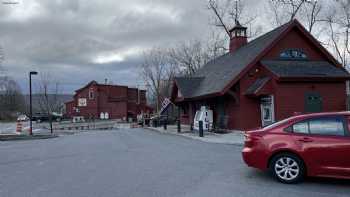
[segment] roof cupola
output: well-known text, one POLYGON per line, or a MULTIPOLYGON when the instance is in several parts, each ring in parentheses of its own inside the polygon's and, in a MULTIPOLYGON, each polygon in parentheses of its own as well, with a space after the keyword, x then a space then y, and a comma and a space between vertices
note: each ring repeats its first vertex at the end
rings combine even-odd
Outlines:
POLYGON ((231 54, 241 47, 247 44, 247 35, 246 30, 247 32, 247 27, 242 26, 239 22, 240 21, 236 20, 235 25, 229 32, 230 32, 230 43, 229 50, 231 54))

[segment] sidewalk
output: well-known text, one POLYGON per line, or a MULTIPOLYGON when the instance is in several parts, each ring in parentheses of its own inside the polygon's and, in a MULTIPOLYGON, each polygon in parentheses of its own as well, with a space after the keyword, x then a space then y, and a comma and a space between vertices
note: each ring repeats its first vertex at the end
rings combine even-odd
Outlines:
POLYGON ((199 137, 198 132, 199 131, 190 131, 190 130, 189 126, 185 125, 181 125, 181 133, 177 133, 177 126, 175 125, 168 125, 167 130, 166 129, 165 131, 163 127, 146 127, 144 128, 148 129, 162 133, 176 135, 181 136, 192 139, 210 143, 224 144, 239 145, 243 145, 244 141, 244 139, 243 132, 239 131, 234 131, 230 133, 225 134, 221 134, 209 132, 205 132, 203 137, 199 137))

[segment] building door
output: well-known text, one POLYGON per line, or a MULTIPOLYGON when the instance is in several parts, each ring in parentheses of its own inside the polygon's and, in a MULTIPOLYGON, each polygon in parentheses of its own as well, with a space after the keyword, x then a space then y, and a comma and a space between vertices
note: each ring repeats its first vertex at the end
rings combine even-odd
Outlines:
POLYGON ((316 112, 321 112, 322 110, 322 99, 321 95, 317 92, 306 92, 305 95, 305 112, 315 113, 316 112))
POLYGON ((275 119, 274 110, 274 99, 273 95, 271 95, 267 96, 261 97, 260 102, 261 115, 261 119, 262 125, 263 127, 271 124, 274 123, 275 119))
POLYGON ((214 118, 215 126, 218 128, 222 129, 226 129, 227 127, 227 118, 225 112, 225 101, 224 97, 219 97, 216 103, 216 109, 215 107, 211 108, 214 110, 214 118))

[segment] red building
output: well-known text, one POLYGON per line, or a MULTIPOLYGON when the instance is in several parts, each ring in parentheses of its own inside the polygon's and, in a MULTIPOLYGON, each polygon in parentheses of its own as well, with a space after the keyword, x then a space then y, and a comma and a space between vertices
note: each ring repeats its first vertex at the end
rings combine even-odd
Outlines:
POLYGON ((297 20, 293 20, 249 42, 246 36, 246 28, 237 23, 235 27, 231 30, 230 49, 228 53, 213 60, 204 66, 192 77, 176 77, 172 92, 172 100, 182 109, 181 116, 182 123, 192 124, 195 113, 202 105, 207 106, 213 110, 215 126, 221 128, 245 130, 267 125, 298 113, 302 113, 326 111, 339 111, 346 110, 346 81, 350 78, 349 74, 338 62, 297 20))
POLYGON ((92 81, 84 87, 77 90, 74 96, 74 100, 66 103, 66 115, 70 118, 74 116, 82 116, 87 119, 88 118, 93 118, 97 119, 103 117, 107 119, 125 119, 125 120, 130 118, 135 119, 138 114, 142 113, 149 113, 151 109, 147 106, 146 95, 146 91, 135 88, 128 88, 127 86, 111 85, 98 84, 96 81, 92 81))

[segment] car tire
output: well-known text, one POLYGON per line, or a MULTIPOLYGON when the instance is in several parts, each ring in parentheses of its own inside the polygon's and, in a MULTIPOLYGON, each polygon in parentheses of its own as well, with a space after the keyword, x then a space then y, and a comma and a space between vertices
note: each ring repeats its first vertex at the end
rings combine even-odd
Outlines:
POLYGON ((303 161, 297 156, 293 154, 289 153, 282 153, 277 155, 272 158, 269 164, 269 169, 272 175, 279 181, 283 183, 290 184, 298 183, 302 181, 304 179, 305 173, 305 166, 303 161))

